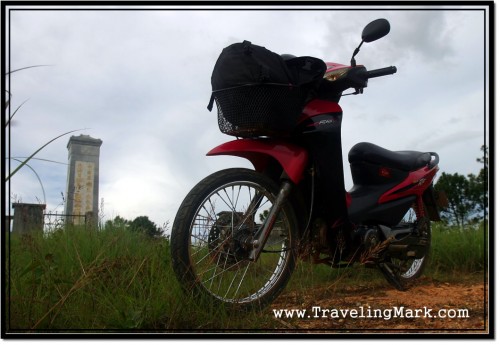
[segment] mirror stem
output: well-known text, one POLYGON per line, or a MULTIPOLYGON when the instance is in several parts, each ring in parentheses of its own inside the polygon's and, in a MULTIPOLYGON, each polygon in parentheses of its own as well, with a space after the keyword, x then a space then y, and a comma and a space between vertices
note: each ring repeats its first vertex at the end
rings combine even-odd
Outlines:
POLYGON ((360 48, 364 42, 363 40, 362 40, 359 46, 355 49, 351 59, 351 67, 355 67, 356 65, 355 56, 359 53, 360 49, 360 48))

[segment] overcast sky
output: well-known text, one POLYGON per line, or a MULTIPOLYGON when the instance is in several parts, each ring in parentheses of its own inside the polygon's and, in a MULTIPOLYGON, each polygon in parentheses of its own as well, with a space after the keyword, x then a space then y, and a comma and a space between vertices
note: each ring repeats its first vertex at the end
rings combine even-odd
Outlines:
MULTIPOLYGON (((424 10, 404 10, 388 7, 352 11, 345 7, 315 10, 312 6, 301 10, 194 10, 164 9, 130 10, 126 6, 113 9, 55 10, 47 7, 40 10, 11 10, 9 28, 11 70, 34 65, 51 65, 21 71, 11 75, 12 110, 28 99, 14 118, 11 129, 11 153, 13 157, 26 157, 49 140, 67 131, 86 128, 73 134, 86 134, 102 140, 100 163, 100 195, 106 220, 119 215, 129 220, 144 214, 159 225, 172 220, 183 198, 198 181, 212 172, 229 167, 250 167, 249 163, 240 158, 204 156, 210 149, 233 138, 219 132, 216 111, 210 112, 206 109, 211 93, 210 78, 215 61, 223 48, 230 44, 247 40, 276 52, 315 56, 326 61, 348 64, 353 51, 359 43, 362 29, 370 21, 383 17, 391 22, 391 32, 381 40, 363 45, 356 61, 372 69, 393 65, 398 67, 398 74, 371 80, 363 95, 344 97, 340 103, 344 111, 343 130, 344 165, 347 191, 352 187, 346 152, 357 142, 368 141, 393 150, 418 150, 439 152, 441 172, 466 174, 479 172, 481 165, 475 161, 482 153, 480 149, 488 134, 485 81, 485 13, 481 7, 428 8, 424 10)), ((40 175, 46 194, 47 211, 63 211, 61 192, 65 194, 69 135, 47 146, 37 157, 59 162, 33 161, 29 164, 40 175)), ((11 179, 10 199, 25 202, 43 202, 43 193, 35 174, 26 166, 11 179)))

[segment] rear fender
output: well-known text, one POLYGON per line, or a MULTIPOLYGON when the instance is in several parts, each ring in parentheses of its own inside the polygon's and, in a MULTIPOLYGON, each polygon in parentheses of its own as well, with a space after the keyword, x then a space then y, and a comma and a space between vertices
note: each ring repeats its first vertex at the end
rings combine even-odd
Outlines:
POLYGON ((437 203, 437 197, 434 190, 433 186, 431 185, 423 194, 423 196, 422 196, 428 218, 432 221, 439 221, 441 220, 437 203))
POLYGON ((277 161, 294 184, 298 184, 302 179, 304 175, 304 170, 307 164, 308 159, 307 150, 293 144, 275 139, 265 139, 240 139, 224 143, 214 148, 207 153, 207 156, 225 155, 236 156, 248 159, 253 165, 256 171, 264 171, 268 165, 270 157, 277 161))

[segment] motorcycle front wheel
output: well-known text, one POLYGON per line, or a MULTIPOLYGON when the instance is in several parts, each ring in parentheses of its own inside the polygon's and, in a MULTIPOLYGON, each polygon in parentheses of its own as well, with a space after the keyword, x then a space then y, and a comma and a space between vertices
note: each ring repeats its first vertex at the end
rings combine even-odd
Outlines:
POLYGON ((264 175, 248 169, 234 168, 217 172, 204 179, 189 192, 180 207, 174 222, 171 235, 171 250, 173 269, 183 289, 197 297, 205 296, 212 300, 233 308, 261 309, 273 301, 286 285, 295 267, 295 250, 298 234, 297 223, 293 209, 286 201, 278 214, 272 230, 260 255, 256 261, 250 260, 251 243, 275 201, 279 191, 277 184, 264 175))

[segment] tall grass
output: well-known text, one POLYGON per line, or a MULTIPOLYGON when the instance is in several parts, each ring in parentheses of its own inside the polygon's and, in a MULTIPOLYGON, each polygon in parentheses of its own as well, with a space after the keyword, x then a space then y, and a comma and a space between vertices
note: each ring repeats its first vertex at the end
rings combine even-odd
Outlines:
POLYGON ((464 274, 472 274, 477 273, 484 274, 487 268, 488 250, 487 235, 488 225, 482 222, 479 224, 462 228, 456 227, 450 227, 437 223, 433 224, 431 255, 431 259, 426 270, 427 274, 434 275, 438 275, 442 274, 459 278, 464 274))
POLYGON ((149 330, 181 330, 245 328, 259 327, 257 317, 232 318, 223 311, 196 305, 192 299, 180 290, 169 263, 169 248, 167 239, 151 239, 141 234, 124 229, 115 229, 103 231, 91 231, 76 227, 46 235, 12 236, 7 270, 9 279, 7 302, 9 331, 46 330, 121 330, 126 329, 149 330))
MULTIPOLYGON (((432 223, 432 230, 431 249, 424 273, 424 277, 440 280, 444 280, 458 284, 468 278, 479 279, 487 272, 488 248, 487 223, 480 223, 462 228, 458 227, 447 226, 441 223, 432 223)), ((294 289, 307 289, 313 286, 327 286, 332 289, 343 288, 347 285, 356 286, 381 285, 387 283, 378 270, 367 269, 356 263, 345 269, 333 269, 325 265, 313 265, 305 263, 299 263, 289 285, 294 289)))
MULTIPOLYGON (((268 329, 276 324, 270 313, 252 313, 243 315, 232 315, 224 310, 197 303, 180 289, 170 264, 169 244, 167 239, 152 239, 140 233, 130 231, 125 228, 114 228, 103 230, 89 230, 82 227, 74 227, 47 234, 11 235, 7 247, 6 277, 7 287, 6 311, 8 332, 57 330, 80 331, 88 330, 92 331, 121 330, 187 331, 268 329)), ((431 259, 426 271, 427 276, 474 274, 485 270, 484 232, 477 229, 459 230, 434 225, 431 259)), ((287 289, 305 293, 315 287, 327 287, 329 292, 347 286, 386 284, 380 274, 375 270, 363 269, 358 265, 348 269, 332 269, 325 265, 314 265, 300 262, 287 289)))

